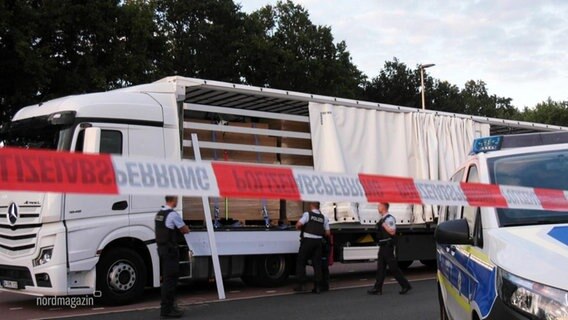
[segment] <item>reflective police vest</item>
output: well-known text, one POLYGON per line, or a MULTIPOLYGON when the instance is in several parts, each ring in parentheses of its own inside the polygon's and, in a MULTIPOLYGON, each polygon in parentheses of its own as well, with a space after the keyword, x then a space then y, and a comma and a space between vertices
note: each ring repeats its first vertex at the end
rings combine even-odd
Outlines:
POLYGON ((166 227, 166 222, 168 215, 175 211, 171 209, 162 210, 157 213, 155 217, 155 224, 156 242, 158 246, 168 246, 173 248, 177 248, 178 244, 178 240, 180 236, 183 236, 180 231, 176 228, 172 229, 166 227))
POLYGON ((383 226, 383 224, 388 217, 394 218, 392 215, 388 214, 387 215, 380 219, 376 226, 377 230, 377 244, 382 245, 395 244, 397 236, 396 235, 391 235, 387 232, 383 226))
POLYGON ((325 218, 323 214, 309 211, 311 212, 308 212, 309 216, 307 223, 303 225, 301 234, 301 238, 304 238, 304 233, 307 233, 318 236, 324 236, 325 232, 324 224, 325 218))

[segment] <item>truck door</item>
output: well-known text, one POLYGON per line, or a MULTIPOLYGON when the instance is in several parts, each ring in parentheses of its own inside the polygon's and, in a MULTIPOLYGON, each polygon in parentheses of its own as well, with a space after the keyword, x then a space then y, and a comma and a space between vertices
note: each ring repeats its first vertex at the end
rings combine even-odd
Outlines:
MULTIPOLYGON (((135 125, 129 125, 128 146, 128 156, 139 156, 163 159, 165 155, 165 152, 163 128, 159 127, 135 125)), ((130 225, 146 225, 153 230, 154 216, 164 202, 164 195, 160 194, 155 196, 141 195, 130 195, 130 225), (144 213, 152 213, 151 217, 142 214, 144 213)))
MULTIPOLYGON (((116 229, 128 225, 129 201, 128 195, 108 196, 72 194, 66 194, 64 202, 64 217, 66 221, 68 236, 68 257, 71 270, 74 269, 73 262, 96 257, 96 249, 104 237, 116 229)), ((127 125, 109 124, 99 124, 93 123, 92 125, 101 128, 100 153, 115 154, 120 155, 126 153, 128 149, 128 134, 127 125)), ((74 138, 74 152, 82 152, 84 131, 79 126, 74 138)))

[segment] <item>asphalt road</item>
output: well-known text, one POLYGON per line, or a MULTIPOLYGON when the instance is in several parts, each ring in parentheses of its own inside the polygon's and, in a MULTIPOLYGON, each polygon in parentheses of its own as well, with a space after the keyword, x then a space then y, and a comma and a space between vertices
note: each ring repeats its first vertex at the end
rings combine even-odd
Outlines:
MULTIPOLYGON (((327 319, 346 318, 336 316, 347 312, 350 318, 356 315, 352 308, 362 306, 355 311, 361 315, 358 319, 366 319, 368 314, 379 315, 394 315, 394 319, 437 319, 437 305, 435 285, 428 285, 435 277, 435 270, 424 266, 416 261, 412 267, 404 272, 411 282, 417 284, 408 296, 398 296, 398 286, 392 277, 387 277, 384 290, 385 295, 381 297, 366 296, 366 291, 374 282, 376 263, 335 264, 330 268, 332 292, 320 295, 305 294, 301 295, 293 294, 292 289, 295 283, 292 277, 285 286, 272 288, 250 287, 238 279, 224 281, 227 300, 219 302, 217 295, 215 283, 201 282, 178 287, 178 303, 188 309, 187 318, 220 319, 241 317, 248 319, 257 315, 265 315, 268 311, 271 319, 287 318, 292 319, 299 317, 302 312, 308 312, 303 307, 317 304, 323 308, 321 315, 327 319), (331 310, 328 315, 327 309, 331 310)), ((142 299, 132 304, 123 306, 114 306, 102 305, 95 300, 94 304, 78 305, 75 308, 63 305, 39 304, 36 297, 19 294, 15 292, 0 292, 0 316, 11 320, 28 319, 56 319, 86 316, 97 318, 112 317, 108 314, 116 315, 117 319, 146 317, 158 318, 159 312, 160 289, 147 289, 142 299)), ((314 310, 308 309, 309 314, 314 314, 314 310)), ((312 273, 309 267, 308 274, 312 273)))
MULTIPOLYGON (((190 319, 218 320, 223 319, 240 320, 263 319, 308 319, 312 320, 353 319, 424 319, 439 319, 439 315, 435 280, 412 281, 413 289, 406 295, 402 296, 398 294, 399 286, 393 283, 385 285, 383 296, 373 296, 366 294, 366 288, 339 289, 318 295, 309 293, 294 294, 219 302, 194 304, 195 305, 183 306, 186 310, 183 318, 190 319)), ((84 320, 145 319, 159 319, 159 309, 155 308, 135 311, 78 317, 74 318, 84 320)))

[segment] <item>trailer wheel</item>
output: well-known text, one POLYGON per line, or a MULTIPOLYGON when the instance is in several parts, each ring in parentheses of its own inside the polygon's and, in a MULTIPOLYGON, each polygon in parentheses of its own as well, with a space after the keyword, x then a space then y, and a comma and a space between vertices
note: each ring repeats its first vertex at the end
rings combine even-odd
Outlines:
POLYGON ((411 261, 398 261, 398 264, 399 268, 404 270, 405 269, 409 268, 410 266, 413 262, 413 260, 409 260, 411 261))
POLYGON ((101 303, 112 305, 120 305, 129 303, 143 295, 146 279, 146 267, 142 259, 138 253, 132 250, 123 248, 115 248, 103 254, 97 266, 97 289, 100 293, 101 303))
POLYGON ((284 255, 262 255, 254 258, 256 274, 250 277, 242 278, 247 283, 265 287, 271 287, 283 285, 286 281, 290 273, 291 263, 292 265, 291 259, 284 255))

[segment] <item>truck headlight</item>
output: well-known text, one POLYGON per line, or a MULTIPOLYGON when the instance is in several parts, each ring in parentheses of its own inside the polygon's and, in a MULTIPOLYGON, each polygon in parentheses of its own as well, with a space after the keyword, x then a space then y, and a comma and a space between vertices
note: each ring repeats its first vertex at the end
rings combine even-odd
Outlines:
POLYGON ((40 249, 40 252, 38 256, 33 262, 34 266, 39 266, 44 264, 48 262, 52 259, 53 250, 53 246, 48 246, 50 247, 44 247, 40 249))
POLYGON ((502 269, 498 269, 497 282, 498 294, 504 303, 517 311, 529 316, 533 319, 560 320, 568 320, 568 291, 564 291, 525 279, 512 274, 502 269))

